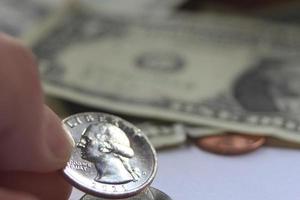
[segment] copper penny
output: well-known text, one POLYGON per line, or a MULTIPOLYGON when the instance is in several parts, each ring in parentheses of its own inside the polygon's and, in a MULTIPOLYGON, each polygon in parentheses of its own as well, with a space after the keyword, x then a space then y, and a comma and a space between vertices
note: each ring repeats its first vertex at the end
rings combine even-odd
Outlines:
POLYGON ((256 136, 242 135, 234 133, 228 133, 224 135, 212 136, 207 137, 198 139, 196 143, 201 148, 210 152, 227 155, 234 155, 247 153, 256 150, 266 142, 266 138, 261 136, 256 136))

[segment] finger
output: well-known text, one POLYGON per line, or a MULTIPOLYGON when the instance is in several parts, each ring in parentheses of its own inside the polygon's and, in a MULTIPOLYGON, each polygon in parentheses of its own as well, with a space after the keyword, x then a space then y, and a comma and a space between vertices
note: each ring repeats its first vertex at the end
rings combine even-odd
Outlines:
POLYGON ((60 121, 53 112, 43 105, 43 96, 39 80, 37 66, 30 51, 23 47, 20 43, 9 37, 2 34, 0 37, 0 79, 1 81, 0 88, 0 158, 1 162, 0 169, 9 170, 48 171, 58 169, 63 167, 68 159, 72 148, 72 140, 68 134, 62 129, 60 121))
POLYGON ((37 198, 31 195, 25 193, 13 191, 1 188, 0 189, 0 199, 3 200, 37 200, 37 198))
POLYGON ((1 187, 9 188, 12 190, 30 194, 42 200, 67 200, 70 195, 71 191, 71 187, 64 179, 59 172, 45 173, 40 173, 42 174, 37 173, 27 172, 0 172, 0 183, 1 187))

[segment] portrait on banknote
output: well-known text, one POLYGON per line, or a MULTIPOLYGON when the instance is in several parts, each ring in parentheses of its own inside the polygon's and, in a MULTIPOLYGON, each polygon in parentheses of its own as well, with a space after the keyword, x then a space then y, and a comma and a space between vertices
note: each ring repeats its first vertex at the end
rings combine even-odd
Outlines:
POLYGON ((292 113, 295 115, 299 114, 300 106, 300 78, 299 80, 300 72, 299 63, 294 59, 272 58, 263 58, 255 66, 241 75, 235 83, 233 92, 235 98, 243 108, 251 112, 264 112, 279 113, 277 112, 286 113, 292 113))

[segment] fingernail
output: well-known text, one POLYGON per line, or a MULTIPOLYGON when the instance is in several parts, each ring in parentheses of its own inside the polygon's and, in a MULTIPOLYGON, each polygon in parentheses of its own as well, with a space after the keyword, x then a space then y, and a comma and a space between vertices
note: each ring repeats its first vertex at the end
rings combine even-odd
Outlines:
POLYGON ((66 135, 67 140, 68 140, 72 147, 72 148, 75 147, 76 144, 70 132, 68 131, 64 128, 63 127, 64 132, 66 135))
POLYGON ((72 150, 75 145, 75 143, 73 139, 67 131, 66 131, 61 127, 59 131, 58 129, 55 133, 54 131, 52 136, 50 136, 49 143, 49 147, 52 152, 59 162, 66 163, 69 159, 72 150))
POLYGON ((50 150, 52 154, 52 158, 54 162, 56 162, 62 167, 64 167, 69 159, 72 151, 75 146, 75 142, 72 136, 63 128, 59 118, 49 109, 48 110, 48 114, 47 118, 48 118, 47 132, 47 143, 50 150))

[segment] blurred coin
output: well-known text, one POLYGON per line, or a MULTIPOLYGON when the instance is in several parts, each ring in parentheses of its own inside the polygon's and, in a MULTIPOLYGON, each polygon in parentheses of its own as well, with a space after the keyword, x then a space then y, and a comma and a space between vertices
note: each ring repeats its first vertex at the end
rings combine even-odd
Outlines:
POLYGON ((92 194, 98 197, 107 198, 125 198, 136 195, 145 189, 152 181, 155 175, 157 167, 157 160, 155 150, 141 130, 128 122, 118 117, 108 114, 92 112, 90 113, 81 113, 70 116, 63 120, 63 126, 72 136, 75 142, 76 146, 73 150, 71 157, 67 165, 63 171, 67 179, 77 188, 87 193, 92 194))
MULTIPOLYGON (((148 188, 146 188, 146 190, 135 196, 124 199, 121 200, 170 200, 172 199, 165 194, 159 190, 151 187, 148 188)), ((110 200, 108 199, 100 198, 90 195, 86 194, 79 200, 110 200)))
POLYGON ((211 136, 198 139, 196 143, 199 147, 210 152, 216 153, 219 154, 231 155, 242 154, 250 152, 255 150, 261 146, 265 143, 266 139, 265 137, 257 136, 242 135, 233 133, 228 133, 224 135, 212 136, 211 136))
POLYGON ((171 200, 171 198, 167 195, 161 191, 155 188, 151 187, 150 189, 152 194, 154 198, 152 199, 157 200, 171 200))

